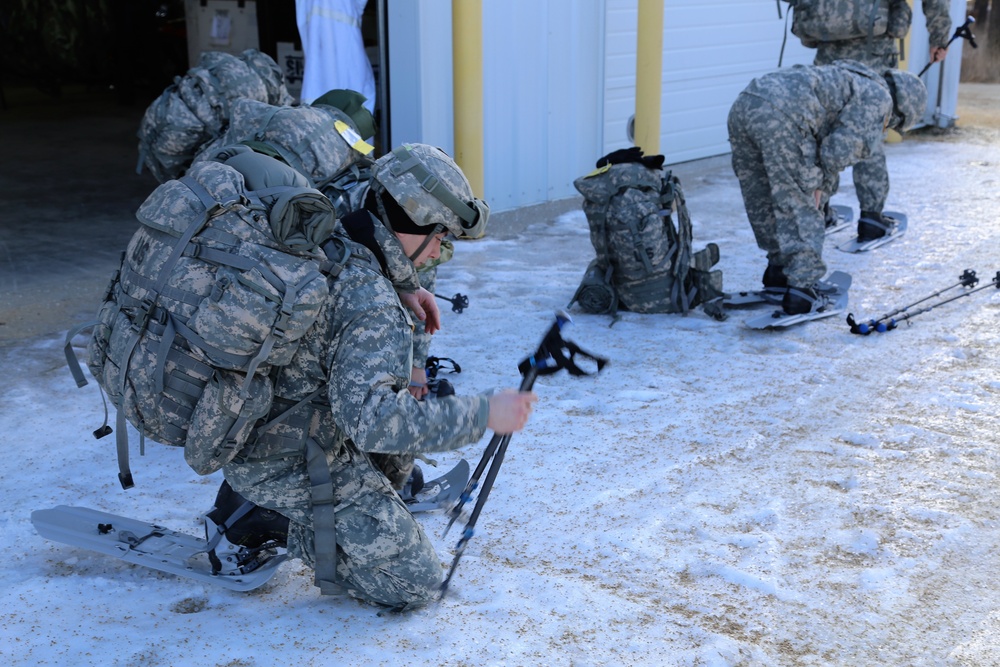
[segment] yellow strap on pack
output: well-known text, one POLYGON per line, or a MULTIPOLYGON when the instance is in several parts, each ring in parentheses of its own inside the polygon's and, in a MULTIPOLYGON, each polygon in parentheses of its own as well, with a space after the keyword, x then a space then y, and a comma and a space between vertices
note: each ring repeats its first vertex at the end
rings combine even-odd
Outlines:
POLYGON ((595 176, 606 172, 612 167, 611 162, 601 167, 596 169, 585 176, 587 178, 595 176))
POLYGON ((374 151, 374 147, 363 140, 357 132, 346 123, 340 120, 335 120, 334 126, 338 133, 356 150, 362 154, 367 156, 374 151))

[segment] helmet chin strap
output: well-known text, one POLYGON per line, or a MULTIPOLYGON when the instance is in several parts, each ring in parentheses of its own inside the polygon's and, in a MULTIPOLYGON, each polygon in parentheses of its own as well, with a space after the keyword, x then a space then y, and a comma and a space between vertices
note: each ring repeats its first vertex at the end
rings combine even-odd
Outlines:
POLYGON ((444 228, 442 224, 436 224, 431 233, 426 236, 421 244, 413 254, 409 256, 410 260, 415 263, 417 258, 429 244, 436 235, 441 232, 444 228))

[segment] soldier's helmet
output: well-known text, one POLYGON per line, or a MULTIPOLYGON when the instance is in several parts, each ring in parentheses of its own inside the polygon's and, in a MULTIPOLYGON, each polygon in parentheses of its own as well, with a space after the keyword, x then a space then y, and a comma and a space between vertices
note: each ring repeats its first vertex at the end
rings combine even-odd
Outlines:
POLYGON ((484 235, 490 209, 486 203, 474 197, 471 185, 458 165, 442 150, 426 144, 404 144, 378 159, 372 167, 371 187, 379 197, 385 192, 404 210, 412 221, 419 226, 441 226, 459 238, 478 238, 484 235))
POLYGON ((927 107, 928 92, 922 81, 916 76, 910 73, 896 69, 886 69, 883 75, 893 99, 893 111, 889 126, 902 132, 911 129, 923 116, 927 107))

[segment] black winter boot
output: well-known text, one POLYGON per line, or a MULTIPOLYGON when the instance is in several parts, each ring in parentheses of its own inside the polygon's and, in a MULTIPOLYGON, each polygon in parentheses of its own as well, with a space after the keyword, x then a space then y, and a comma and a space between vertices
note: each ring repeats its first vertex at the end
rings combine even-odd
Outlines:
POLYGON ((442 398, 455 395, 455 390, 452 384, 447 380, 442 378, 428 381, 428 384, 431 388, 432 393, 438 398, 442 398))
POLYGON ((765 289, 784 289, 788 287, 787 279, 784 274, 782 267, 776 265, 768 264, 763 276, 762 281, 765 289))
POLYGON ((785 313, 789 315, 795 315, 808 313, 812 311, 817 304, 818 296, 814 288, 802 288, 790 287, 785 294, 782 301, 782 308, 785 313))
POLYGON ((416 466, 414 456, 410 454, 399 454, 369 453, 369 457, 374 467, 384 474, 396 491, 401 491, 410 479, 416 466))
POLYGON ((891 221, 883 217, 881 213, 866 211, 862 211, 858 223, 858 242, 864 242, 883 237, 887 233, 891 226, 891 221))
POLYGON ((828 201, 824 206, 823 210, 825 227, 828 228, 836 226, 839 222, 840 218, 836 211, 830 206, 828 201))
POLYGON ((252 549, 272 541, 282 547, 287 546, 289 519, 276 511, 257 506, 247 500, 232 488, 227 481, 223 481, 216 498, 214 508, 206 515, 224 534, 227 540, 234 545, 247 547, 252 549), (248 512, 228 525, 234 515, 238 513, 245 504, 253 506, 248 512))

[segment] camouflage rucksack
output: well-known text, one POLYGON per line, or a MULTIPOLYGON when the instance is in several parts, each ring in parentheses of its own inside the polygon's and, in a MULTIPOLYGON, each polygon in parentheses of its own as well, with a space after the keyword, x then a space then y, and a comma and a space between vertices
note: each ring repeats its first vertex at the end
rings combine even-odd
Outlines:
POLYGON ((286 88, 281 70, 270 57, 255 49, 248 49, 238 56, 223 52, 202 52, 198 65, 174 81, 146 110, 139 128, 139 173, 144 165, 160 183, 183 174, 194 158, 206 145, 220 137, 228 127, 231 105, 239 99, 250 99, 269 104, 286 105, 295 101, 286 88))
POLYGON ((233 103, 227 132, 195 158, 195 162, 209 158, 218 146, 242 144, 283 161, 308 179, 311 186, 326 194, 334 204, 339 218, 361 207, 360 196, 370 176, 372 146, 362 139, 351 117, 339 108, 319 104, 292 107, 272 105, 244 98, 233 103))
MULTIPOLYGON (((199 475, 214 472, 232 459, 243 446, 259 419, 270 414, 274 392, 269 371, 289 362, 329 296, 328 279, 337 275, 350 254, 343 243, 330 238, 336 222, 331 202, 285 164, 240 146, 222 151, 214 160, 194 164, 186 176, 160 185, 137 210, 139 225, 110 284, 88 344, 88 368, 118 410, 119 477, 125 489, 132 485, 129 468, 126 420, 144 437, 185 449, 185 459, 199 475)), ((87 383, 78 366, 73 370, 79 385, 87 383)), ((293 408, 267 424, 280 422, 293 408)))
POLYGON ((713 304, 722 294, 722 273, 711 269, 719 260, 718 247, 714 243, 698 253, 692 253, 692 225, 679 179, 663 168, 663 156, 643 156, 638 147, 613 153, 599 160, 597 170, 573 182, 584 198, 583 208, 590 228, 591 241, 596 254, 570 304, 578 302, 585 312, 615 314, 619 308, 642 313, 684 313, 700 303, 714 302, 709 311, 716 317, 722 311, 713 304), (673 222, 672 214, 677 215, 677 226, 673 222))

